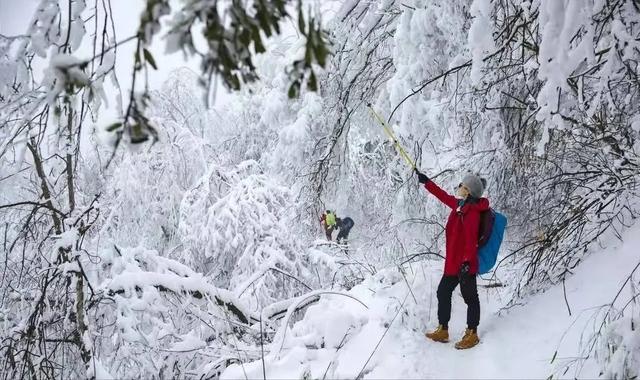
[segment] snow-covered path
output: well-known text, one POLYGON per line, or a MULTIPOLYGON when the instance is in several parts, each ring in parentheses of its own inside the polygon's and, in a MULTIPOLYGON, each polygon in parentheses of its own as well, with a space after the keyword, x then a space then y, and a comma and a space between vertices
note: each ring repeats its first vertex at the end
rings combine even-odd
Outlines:
MULTIPOLYGON (((525 305, 497 312, 506 301, 501 295, 504 289, 481 289, 482 316, 479 331, 481 343, 471 350, 457 351, 453 344, 464 332, 466 307, 456 289, 450 326, 451 342, 444 344, 428 341, 422 334, 437 324, 435 291, 440 277, 440 264, 413 264, 404 277, 397 269, 381 272, 352 289, 349 293, 366 303, 367 309, 347 297, 327 296, 309 308, 303 320, 298 322, 288 331, 281 351, 279 342, 275 343, 265 358, 266 378, 356 378, 360 375, 366 379, 413 378, 531 378, 564 377, 593 378, 598 376, 599 370, 594 360, 589 360, 564 372, 567 364, 579 357, 589 338, 599 325, 599 319, 595 318, 615 296, 625 279, 640 259, 640 228, 635 227, 626 233, 624 246, 593 254, 579 267, 576 274, 566 281, 566 295, 572 314, 568 313, 562 285, 554 286, 547 291, 530 297, 525 305)), ((263 378, 261 361, 227 368, 224 378, 263 378)))

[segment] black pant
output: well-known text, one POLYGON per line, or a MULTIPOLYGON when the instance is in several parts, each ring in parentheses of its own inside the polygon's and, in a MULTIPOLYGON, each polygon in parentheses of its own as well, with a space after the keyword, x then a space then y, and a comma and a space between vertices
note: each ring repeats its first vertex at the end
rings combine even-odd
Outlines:
POLYGON ((334 230, 334 226, 325 226, 325 231, 327 239, 330 241, 332 240, 332 234, 334 230))
POLYGON ((343 227, 342 229, 341 227, 337 237, 337 241, 340 242, 340 240, 347 240, 350 230, 350 228, 345 228, 343 227))
MULTIPOLYGON (((463 279, 460 287, 462 296, 467 306, 467 327, 471 329, 476 329, 479 323, 480 317, 480 305, 477 290, 476 275, 470 275, 463 279)), ((451 311, 452 294, 459 282, 458 276, 451 276, 443 275, 437 290, 438 306, 438 317, 440 325, 447 326, 450 319, 451 311)))
POLYGON ((338 235, 337 237, 337 241, 340 242, 340 240, 346 241, 348 239, 349 233, 354 224, 353 220, 349 217, 344 217, 346 218, 340 219, 337 222, 337 226, 340 230, 338 235))

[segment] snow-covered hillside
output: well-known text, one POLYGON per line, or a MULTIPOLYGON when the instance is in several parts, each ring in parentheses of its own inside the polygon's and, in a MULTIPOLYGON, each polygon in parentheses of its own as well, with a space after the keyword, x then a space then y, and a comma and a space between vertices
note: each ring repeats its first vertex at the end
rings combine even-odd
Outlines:
MULTIPOLYGON (((28 0, 0 0, 0 380, 18 378, 51 379, 82 378, 393 378, 634 377, 640 368, 638 244, 640 204, 640 8, 638 0, 182 0, 99 0, 37 0, 31 16, 16 11, 28 0), (509 218, 499 266, 480 280, 481 344, 465 352, 426 340, 424 332, 436 327, 436 293, 445 257, 450 281, 474 276, 481 214, 489 206, 509 218), (321 221, 328 221, 326 210, 354 223, 347 248, 326 240, 321 221), (469 202, 427 193, 417 180, 434 193, 433 183, 469 202), (25 19, 23 30, 5 30, 5 18, 25 19), (222 104, 212 102, 220 85, 229 89, 222 104), (192 66, 165 74, 184 58, 192 66), (437 199, 460 211, 452 214, 437 199)), ((456 291, 451 326, 452 342, 462 335, 465 324, 465 305, 456 291)), ((476 306, 474 284, 466 281, 465 296, 476 306)))
MULTIPOLYGON (((493 379, 534 378, 598 378, 601 374, 600 360, 610 348, 637 352, 640 348, 640 332, 637 319, 632 322, 634 311, 629 307, 623 317, 617 313, 630 300, 633 281, 628 281, 630 274, 636 279, 640 277, 640 225, 624 232, 624 243, 592 254, 565 283, 528 298, 525 303, 506 309, 501 308, 509 294, 508 288, 481 288, 482 319, 479 329, 481 343, 473 349, 462 351, 454 349, 453 342, 445 344, 428 341, 423 334, 437 324, 435 291, 441 274, 441 263, 421 262, 397 268, 386 269, 367 279, 347 293, 363 303, 338 295, 323 295, 318 303, 308 308, 302 320, 291 324, 282 337, 266 347, 264 359, 229 367, 222 375, 222 379, 253 378, 282 379, 363 378, 368 379, 415 378, 493 379), (600 331, 612 346, 606 348, 593 341, 604 318, 616 318, 617 323, 600 331)), ((466 306, 456 291, 450 330, 456 339, 464 332, 466 306)), ((603 378, 625 378, 639 373, 624 373, 622 363, 613 360, 603 378)))

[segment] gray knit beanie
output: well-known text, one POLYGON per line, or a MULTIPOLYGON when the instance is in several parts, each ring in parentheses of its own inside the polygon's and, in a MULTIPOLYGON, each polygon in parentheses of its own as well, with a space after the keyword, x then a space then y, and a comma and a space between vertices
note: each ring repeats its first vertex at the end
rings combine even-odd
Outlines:
POLYGON ((473 173, 467 173, 463 179, 462 182, 463 185, 466 186, 469 191, 471 196, 475 198, 480 198, 484 192, 486 185, 486 180, 473 173))

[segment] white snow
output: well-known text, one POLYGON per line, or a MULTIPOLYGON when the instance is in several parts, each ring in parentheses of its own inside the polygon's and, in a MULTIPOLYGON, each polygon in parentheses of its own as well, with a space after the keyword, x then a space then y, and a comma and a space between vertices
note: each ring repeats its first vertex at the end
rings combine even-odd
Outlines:
POLYGON ((536 153, 537 156, 543 156, 545 151, 546 144, 549 142, 550 138, 550 133, 549 128, 546 124, 543 128, 542 136, 537 146, 536 153))
MULTIPOLYGON (((637 83, 632 80, 640 46, 633 2, 622 2, 606 21, 597 20, 611 3, 603 0, 520 0, 506 5, 494 0, 395 0, 315 2, 339 18, 331 21, 332 56, 326 69, 315 68, 321 87, 317 93, 304 92, 299 100, 286 97, 291 60, 303 58, 306 40, 288 20, 281 35, 264 40, 268 51, 253 58, 260 81, 246 86, 223 107, 211 108, 201 101, 200 74, 181 69, 164 78, 171 59, 148 46, 161 28, 177 28, 168 36, 167 51, 185 50, 187 56, 208 48, 191 19, 217 1, 199 0, 172 7, 169 25, 158 23, 166 2, 155 2, 152 22, 144 26, 145 44, 155 55, 161 70, 138 73, 135 89, 130 88, 135 41, 113 45, 136 33, 144 1, 120 3, 131 23, 116 10, 112 29, 106 9, 81 1, 42 0, 24 35, 0 38, 0 140, 0 202, 5 244, 9 248, 1 278, 0 332, 13 343, 0 350, 0 359, 28 347, 46 349, 64 377, 214 377, 230 364, 223 378, 500 378, 588 377, 630 378, 640 366, 637 305, 625 280, 639 260, 637 226, 626 233, 624 247, 598 251, 599 239, 590 246, 592 253, 563 284, 543 284, 545 272, 552 278, 584 255, 565 247, 582 236, 587 240, 597 232, 595 223, 622 209, 610 232, 633 219, 637 177, 640 123, 637 83), (391 125, 399 140, 427 175, 437 174, 442 186, 451 189, 464 169, 484 172, 490 181, 489 198, 518 221, 511 242, 516 246, 542 230, 567 213, 562 205, 603 204, 600 210, 586 213, 584 235, 580 224, 557 242, 562 249, 534 271, 534 284, 524 285, 523 292, 547 291, 517 299, 518 305, 503 310, 522 281, 517 277, 529 249, 498 271, 505 288, 482 288, 481 345, 461 353, 452 347, 465 328, 465 305, 456 291, 450 345, 428 342, 422 334, 436 325, 436 289, 443 269, 433 255, 405 265, 408 257, 423 251, 442 252, 445 209, 425 194, 364 105, 369 102, 391 125), (168 79, 143 111, 160 136, 157 143, 111 149, 118 136, 103 127, 123 120, 123 97, 154 84, 153 78, 168 79), (356 221, 348 248, 325 240, 315 214, 327 207, 356 221), (70 309, 83 293, 86 310, 82 343, 92 351, 92 363, 84 366, 77 349, 55 342, 32 344, 47 337, 62 338, 76 330, 70 309), (588 172, 602 170, 569 197, 551 179, 576 171, 588 172), (52 236, 51 209, 31 204, 51 201, 64 233, 52 236), (530 151, 545 157, 541 171, 530 170, 530 151), (265 329, 264 375, 259 334, 265 329), (64 156, 76 152, 70 172, 64 156), (45 175, 35 170, 39 151, 45 175), (82 271, 84 293, 69 285, 78 285, 82 271), (532 212, 518 213, 519 200, 532 212), (584 127, 596 123, 603 134, 584 127), (620 298, 608 305, 624 284, 620 298), (517 191, 523 183, 532 194, 517 191), (187 29, 195 34, 190 47, 187 29), (94 146, 102 139, 109 147, 94 146)), ((38 360, 36 372, 49 364, 38 360)))
POLYGON ((636 132, 640 134, 640 115, 636 115, 636 116, 632 118, 631 125, 632 129, 636 132))
MULTIPOLYGON (((284 343, 276 338, 265 355, 266 378, 330 378, 355 378, 362 372, 364 379, 397 378, 488 378, 501 379, 562 377, 597 378, 600 370, 592 354, 590 359, 571 368, 567 365, 586 355, 585 351, 606 307, 613 299, 629 273, 640 260, 640 226, 635 226, 624 234, 625 243, 622 247, 597 252, 588 257, 573 276, 566 280, 566 299, 572 312, 569 316, 561 283, 545 292, 532 296, 524 306, 519 305, 501 312, 500 308, 506 301, 506 288, 480 288, 482 315, 479 331, 481 342, 477 347, 464 351, 455 350, 453 344, 463 333, 465 326, 465 306, 457 289, 454 295, 452 318, 450 324, 451 342, 447 344, 428 341, 422 334, 437 325, 435 292, 441 273, 440 265, 415 264, 408 270, 406 283, 397 269, 389 269, 369 278, 348 293, 366 304, 368 308, 348 298, 329 295, 307 309, 305 317, 290 329, 284 343)), ((222 375, 223 379, 247 378, 263 378, 262 361, 230 366, 222 375)), ((637 354, 640 336, 637 332, 614 337, 625 348, 637 354)), ((628 319, 623 319, 609 328, 616 332, 618 324, 628 326, 628 319)))
POLYGON ((483 59, 488 53, 492 52, 495 48, 492 32, 491 12, 492 8, 490 0, 474 0, 471 6, 470 11, 471 15, 474 19, 471 25, 468 36, 468 42, 471 49, 472 57, 472 62, 471 79, 473 84, 478 85, 482 79, 483 59))
POLYGON ((206 346, 206 344, 196 333, 192 331, 187 334, 182 336, 180 341, 173 344, 170 348, 171 351, 193 351, 202 348, 206 346))
POLYGON ((114 378, 99 360, 96 359, 89 365, 87 373, 87 378, 95 377, 96 380, 110 380, 114 379, 114 378))

